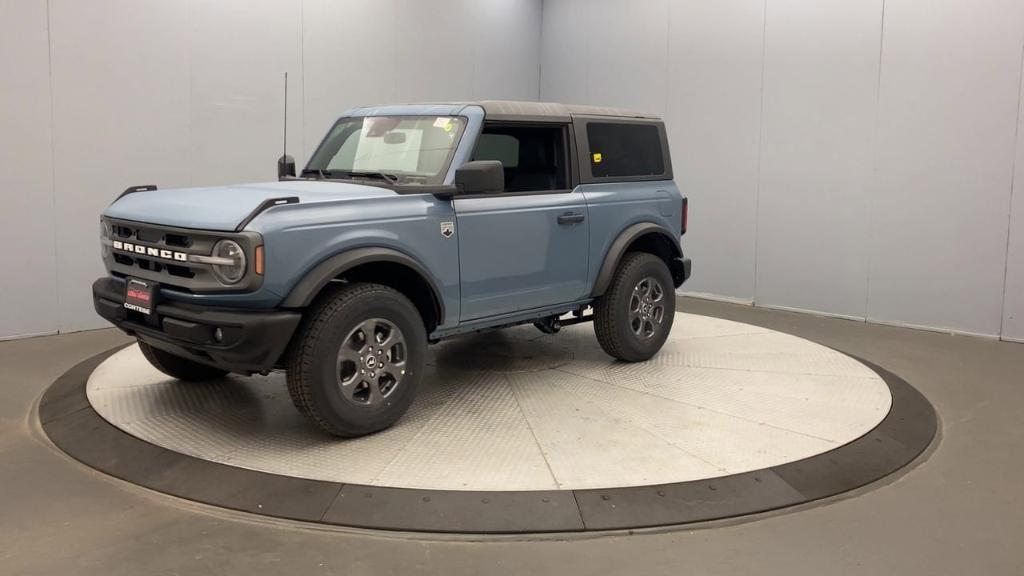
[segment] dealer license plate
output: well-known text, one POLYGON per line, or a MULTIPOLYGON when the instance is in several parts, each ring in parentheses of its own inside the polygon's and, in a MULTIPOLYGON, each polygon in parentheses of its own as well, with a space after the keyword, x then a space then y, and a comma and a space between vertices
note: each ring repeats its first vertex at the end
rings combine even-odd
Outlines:
POLYGON ((151 314, 155 304, 154 300, 155 296, 158 292, 158 284, 154 282, 133 278, 128 278, 125 285, 125 291, 124 308, 139 312, 147 315, 151 314))

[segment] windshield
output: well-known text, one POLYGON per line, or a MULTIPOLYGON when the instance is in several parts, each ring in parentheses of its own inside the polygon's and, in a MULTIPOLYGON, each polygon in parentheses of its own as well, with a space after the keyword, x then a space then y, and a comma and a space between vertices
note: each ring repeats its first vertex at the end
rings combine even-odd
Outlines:
POLYGON ((449 164, 465 127, 465 118, 450 116, 377 116, 344 118, 338 121, 313 155, 302 175, 307 177, 346 178, 378 178, 393 184, 412 185, 420 184, 431 185, 442 184, 449 164))

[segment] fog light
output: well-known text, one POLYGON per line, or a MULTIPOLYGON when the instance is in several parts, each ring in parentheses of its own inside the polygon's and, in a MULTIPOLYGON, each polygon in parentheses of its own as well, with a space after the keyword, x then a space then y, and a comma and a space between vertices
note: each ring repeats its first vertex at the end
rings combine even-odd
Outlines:
POLYGON ((220 343, 223 341, 223 333, 221 328, 216 328, 213 335, 215 342, 220 343))

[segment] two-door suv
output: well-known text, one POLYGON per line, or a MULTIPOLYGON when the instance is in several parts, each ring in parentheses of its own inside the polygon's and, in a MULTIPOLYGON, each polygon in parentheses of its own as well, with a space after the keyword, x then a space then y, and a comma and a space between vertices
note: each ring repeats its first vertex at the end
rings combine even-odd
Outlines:
POLYGON ((661 348, 674 322, 674 292, 690 275, 690 260, 683 257, 679 239, 686 229, 687 203, 674 183, 665 128, 656 117, 615 109, 530 102, 488 102, 384 106, 350 109, 331 128, 298 177, 288 155, 278 161, 279 182, 221 187, 159 190, 154 185, 129 188, 106 209, 101 218, 102 256, 109 274, 92 285, 97 313, 137 339, 143 354, 157 369, 180 380, 195 381, 284 369, 293 404, 317 426, 337 436, 356 436, 384 429, 401 417, 413 400, 424 369, 428 344, 453 335, 532 322, 544 332, 556 332, 561 325, 592 320, 602 349, 625 362, 647 360, 661 348))

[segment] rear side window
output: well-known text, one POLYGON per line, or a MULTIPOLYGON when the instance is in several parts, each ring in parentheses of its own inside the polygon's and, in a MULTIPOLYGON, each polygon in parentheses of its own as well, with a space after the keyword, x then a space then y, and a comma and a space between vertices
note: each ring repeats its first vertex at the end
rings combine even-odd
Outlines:
POLYGON ((588 122, 586 126, 590 153, 589 157, 592 176, 596 178, 661 176, 665 173, 664 155, 658 126, 653 124, 588 122))

